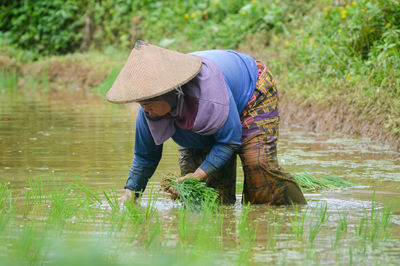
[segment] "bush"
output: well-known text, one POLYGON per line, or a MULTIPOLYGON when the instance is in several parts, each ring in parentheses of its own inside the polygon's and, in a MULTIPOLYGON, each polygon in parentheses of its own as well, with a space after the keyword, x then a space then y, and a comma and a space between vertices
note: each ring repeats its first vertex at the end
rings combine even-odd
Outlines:
POLYGON ((81 37, 80 30, 83 24, 82 15, 83 5, 83 1, 71 0, 66 1, 62 0, 38 1, 12 1, 2 5, 2 11, 0 14, 0 30, 5 33, 5 38, 12 43, 23 49, 30 50, 44 54, 54 54, 58 53, 62 54, 76 50, 80 45, 81 37))
POLYGON ((388 93, 395 94, 400 93, 396 80, 399 75, 400 63, 400 2, 381 0, 373 1, 363 0, 350 2, 342 6, 332 5, 326 5, 313 15, 304 17, 304 28, 297 31, 296 38, 287 42, 288 49, 291 53, 291 61, 300 62, 303 67, 301 75, 322 75, 326 78, 337 78, 341 77, 348 80, 358 77, 366 78, 370 81, 371 89, 364 92, 370 95, 374 92, 373 87, 386 86, 388 93))
POLYGON ((266 31, 277 33, 281 33, 285 31, 286 24, 305 12, 312 7, 311 1, 298 2, 289 0, 283 1, 272 0, 268 3, 252 0, 196 0, 157 1, 117 0, 86 0, 82 1, 74 0, 37 0, 35 1, 15 1, 2 5, 0 30, 10 42, 23 49, 35 51, 42 54, 62 54, 75 51, 83 45, 90 44, 100 47, 111 45, 121 47, 132 47, 136 39, 142 39, 165 46, 174 45, 186 47, 186 43, 195 48, 210 48, 223 47, 229 49, 237 48, 247 35, 259 31, 266 31))

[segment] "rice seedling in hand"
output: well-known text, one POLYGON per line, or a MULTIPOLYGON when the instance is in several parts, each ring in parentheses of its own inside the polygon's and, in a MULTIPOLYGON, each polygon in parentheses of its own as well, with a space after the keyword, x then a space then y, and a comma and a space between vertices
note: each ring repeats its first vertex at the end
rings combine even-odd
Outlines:
POLYGON ((165 192, 169 193, 173 190, 175 192, 179 195, 179 199, 184 205, 190 209, 195 210, 199 210, 203 208, 208 208, 213 209, 218 206, 218 192, 213 188, 207 187, 205 183, 200 181, 195 178, 188 178, 178 183, 176 181, 177 178, 171 175, 167 175, 169 176, 164 176, 161 182, 161 187, 165 192))

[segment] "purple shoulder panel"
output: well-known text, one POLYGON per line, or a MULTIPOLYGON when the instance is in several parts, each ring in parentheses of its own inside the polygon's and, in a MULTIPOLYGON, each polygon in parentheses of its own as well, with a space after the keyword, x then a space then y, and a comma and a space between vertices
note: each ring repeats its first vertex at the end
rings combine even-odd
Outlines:
POLYGON ((186 130, 192 130, 195 122, 198 111, 199 103, 199 99, 191 96, 189 95, 184 95, 184 100, 182 112, 182 118, 178 119, 175 120, 175 124, 179 127, 186 130))

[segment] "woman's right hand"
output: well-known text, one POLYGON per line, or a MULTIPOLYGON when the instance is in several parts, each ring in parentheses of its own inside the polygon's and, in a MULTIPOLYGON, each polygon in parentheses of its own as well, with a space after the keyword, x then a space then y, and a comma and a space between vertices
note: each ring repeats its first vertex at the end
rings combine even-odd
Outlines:
POLYGON ((168 190, 167 195, 168 193, 168 195, 171 200, 175 200, 179 198, 180 196, 178 192, 171 186, 168 190))
MULTIPOLYGON (((125 193, 121 198, 120 196, 119 201, 120 203, 124 203, 128 201, 128 200, 131 201, 132 199, 132 194, 133 194, 131 190, 127 189, 125 189, 125 193)), ((136 198, 134 195, 134 199, 136 202, 136 198)))

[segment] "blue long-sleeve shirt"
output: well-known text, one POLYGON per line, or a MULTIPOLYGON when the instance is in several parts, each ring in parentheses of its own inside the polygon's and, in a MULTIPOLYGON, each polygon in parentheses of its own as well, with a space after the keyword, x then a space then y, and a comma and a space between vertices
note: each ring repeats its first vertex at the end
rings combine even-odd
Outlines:
MULTIPOLYGON (((257 67, 254 59, 250 56, 232 51, 216 50, 195 52, 194 54, 209 59, 216 63, 223 73, 224 79, 229 92, 230 102, 228 118, 225 123, 215 134, 208 136, 200 135, 176 126, 175 127, 176 131, 172 138, 180 146, 192 148, 205 148, 212 147, 206 158, 199 168, 208 174, 222 167, 233 154, 236 149, 240 147, 242 134, 240 116, 253 93, 256 85, 258 74, 257 67)), ((125 188, 132 190, 137 194, 145 189, 148 181, 153 174, 161 158, 163 145, 156 145, 154 142, 146 121, 144 111, 140 106, 136 122, 135 139, 134 158, 129 171, 129 176, 125 188)))

